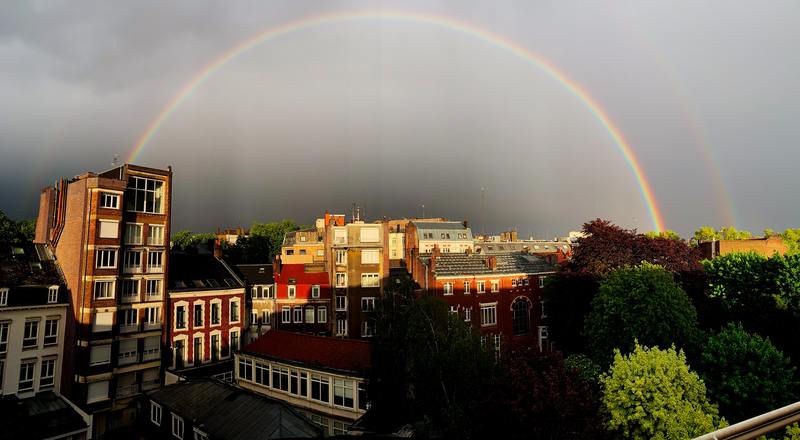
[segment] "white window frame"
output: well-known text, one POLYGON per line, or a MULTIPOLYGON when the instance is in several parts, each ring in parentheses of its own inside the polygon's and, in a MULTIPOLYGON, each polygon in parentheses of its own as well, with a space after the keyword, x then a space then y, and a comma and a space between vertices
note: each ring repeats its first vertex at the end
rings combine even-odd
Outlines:
POLYGON ((123 268, 124 272, 129 273, 141 273, 142 269, 142 259, 143 250, 139 249, 126 249, 123 254, 123 268), (138 255, 138 264, 130 264, 133 262, 130 260, 135 260, 134 255, 138 255))
POLYGON ((361 288, 371 288, 380 287, 380 273, 361 273, 361 288))
POLYGON ((303 323, 303 308, 298 306, 294 306, 292 310, 292 314, 293 322, 296 323, 303 323))
POLYGON ((496 293, 500 291, 500 280, 490 280, 491 291, 492 293, 496 293))
POLYGON ((327 323, 327 307, 325 306, 318 306, 317 309, 317 323, 319 323, 323 324, 327 323))
MULTIPOLYGON (((93 285, 93 300, 98 300, 115 299, 115 291, 116 283, 115 279, 95 279, 93 285), (109 287, 108 288, 107 291, 111 293, 105 296, 97 296, 98 288, 99 283, 109 287)), ((103 289, 103 293, 106 293, 106 289, 103 289)))
POLYGON ((141 245, 143 237, 143 224, 139 223, 134 223, 130 222, 125 224, 125 229, 124 244, 129 245, 141 245))
POLYGON ((539 283, 539 288, 544 288, 545 284, 545 280, 546 276, 541 276, 540 275, 538 285, 539 283))
POLYGON ((336 272, 335 277, 335 287, 340 288, 346 288, 347 286, 347 273, 345 272, 336 272))
POLYGON ((375 297, 362 297, 361 300, 361 311, 364 312, 371 312, 375 310, 375 297))
POLYGON ((0 306, 7 306, 8 302, 9 290, 9 288, 0 288, 0 306))
POLYGON ((153 214, 164 214, 166 202, 165 191, 166 182, 164 180, 148 178, 136 176, 132 176, 129 181, 126 194, 127 202, 132 204, 132 208, 125 207, 127 212, 139 212, 153 214), (155 202, 157 198, 160 202, 158 208, 160 209, 147 210, 146 201, 141 210, 137 209, 136 204, 140 192, 145 193, 153 193, 153 208, 155 208, 155 202), (154 181, 154 186, 158 186, 158 189, 151 190, 147 189, 147 181, 154 181), (144 188, 137 188, 136 182, 140 181, 144 181, 144 188), (134 186, 130 185, 134 182, 134 186))
POLYGON ((107 209, 119 209, 119 195, 117 194, 101 191, 99 195, 99 207, 107 209), (114 203, 108 203, 112 201, 114 203))
POLYGON ((368 264, 380 264, 380 249, 363 249, 361 252, 361 265, 368 264))
POLYGON ((464 316, 465 316, 464 320, 468 322, 471 322, 471 315, 472 307, 465 307, 464 310, 464 316))
POLYGON ((450 282, 447 282, 443 283, 443 294, 446 295, 453 295, 453 287, 454 283, 450 282))
POLYGON ((172 435, 180 440, 184 440, 184 430, 185 426, 183 418, 179 416, 174 413, 171 413, 172 427, 172 435))
POLYGON ((480 281, 476 281, 476 292, 479 294, 485 293, 486 292, 485 287, 486 282, 483 280, 478 280, 480 281))
POLYGON ((162 297, 163 293, 163 287, 164 283, 162 278, 145 278, 145 296, 148 301, 153 299, 157 299, 162 297), (154 284, 157 286, 156 292, 153 292, 151 288, 154 284))
POLYGON ((40 332, 39 330, 41 318, 29 318, 25 320, 23 330, 23 339, 22 348, 23 350, 35 348, 38 348, 39 344, 39 336, 40 332), (32 341, 35 343, 31 344, 25 341, 32 341), (34 333, 30 337, 29 333, 34 333), (29 332, 29 327, 31 330, 29 332))
POLYGON ((160 250, 147 250, 147 271, 150 273, 162 273, 164 268, 163 264, 164 256, 164 251, 160 250))
POLYGON ((337 319, 336 322, 337 326, 336 327, 336 335, 339 336, 347 336, 348 334, 348 326, 347 319, 337 319))
POLYGON ((288 285, 287 288, 287 298, 291 299, 295 299, 296 297, 296 285, 288 285))
POLYGON ((316 319, 316 309, 312 306, 306 306, 304 309, 304 321, 307 323, 311 324, 315 323, 316 319))
POLYGON ((95 268, 100 269, 117 269, 117 262, 119 251, 117 248, 97 248, 95 252, 95 268), (107 254, 105 253, 109 253, 109 257, 113 255, 113 262, 109 265, 101 265, 101 261, 106 259, 100 257, 107 254))
POLYGON ((47 357, 42 359, 39 375, 39 389, 46 388, 54 387, 55 385, 56 370, 58 362, 56 357, 47 357), (48 369, 47 365, 51 366, 48 369))
POLYGON ((372 319, 362 319, 361 334, 362 337, 373 337, 375 334, 375 321, 372 319))
POLYGON ((25 359, 20 362, 19 374, 18 379, 18 391, 23 392, 34 391, 36 383, 35 382, 37 359, 33 358, 34 359, 25 359), (30 387, 23 388, 22 383, 30 382, 30 387), (23 368, 25 372, 25 378, 23 381, 22 373, 23 375, 23 368))
POLYGON ((311 288, 311 298, 316 299, 320 298, 320 292, 321 290, 320 285, 312 285, 311 288))
POLYGON ((347 311, 347 305, 348 303, 347 296, 343 295, 337 295, 335 298, 335 310, 338 311, 347 311), (340 307, 340 305, 340 300, 344 306, 340 307))
POLYGON ((338 249, 334 252, 336 252, 335 257, 335 264, 338 265, 346 266, 347 264, 347 250, 345 249, 338 249))
POLYGON ((359 241, 362 243, 379 243, 381 239, 381 231, 379 227, 361 227, 359 233, 359 241))
POLYGON ((464 283, 464 293, 465 295, 469 295, 470 293, 471 282, 469 280, 465 280, 464 283))
POLYGON ((98 219, 97 226, 97 235, 99 238, 110 239, 119 239, 119 220, 102 219, 98 219))
POLYGON ((162 406, 150 400, 151 405, 150 406, 150 421, 157 426, 161 426, 163 413, 163 409, 162 406))
POLYGON ((0 354, 8 352, 8 347, 10 326, 11 322, 9 321, 0 322, 0 354))
POLYGON ((284 324, 290 324, 291 322, 292 313, 291 311, 291 307, 287 306, 283 306, 281 309, 281 323, 284 324))
POLYGON ((497 325, 497 302, 491 303, 480 303, 481 313, 481 320, 480 325, 483 327, 489 327, 497 325), (493 310, 492 316, 493 320, 492 322, 488 322, 487 317, 489 317, 489 310, 493 310), (485 314, 484 310, 488 311, 485 314))
POLYGON ((58 343, 59 327, 60 317, 46 317, 45 322, 44 329, 43 346, 47 347, 48 346, 57 345, 58 343), (53 338, 53 339, 48 342, 48 338, 53 338), (56 323, 51 327, 50 323, 56 323))
POLYGON ((48 289, 48 301, 47 299, 48 304, 58 303, 58 298, 59 286, 50 286, 48 289))
POLYGON ((164 246, 164 233, 165 229, 164 225, 154 224, 150 224, 148 227, 148 235, 147 244, 150 246, 164 246), (158 230, 158 234, 154 233, 154 230, 158 230))

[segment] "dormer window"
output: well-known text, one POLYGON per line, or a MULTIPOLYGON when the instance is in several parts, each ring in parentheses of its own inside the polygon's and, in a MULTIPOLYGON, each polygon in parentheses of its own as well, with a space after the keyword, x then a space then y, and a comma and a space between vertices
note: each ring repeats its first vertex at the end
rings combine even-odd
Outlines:
POLYGON ((58 301, 58 294, 59 286, 50 286, 48 292, 48 301, 46 301, 50 304, 59 302, 58 301))
POLYGON ((0 306, 7 306, 9 289, 7 288, 0 288, 0 306))

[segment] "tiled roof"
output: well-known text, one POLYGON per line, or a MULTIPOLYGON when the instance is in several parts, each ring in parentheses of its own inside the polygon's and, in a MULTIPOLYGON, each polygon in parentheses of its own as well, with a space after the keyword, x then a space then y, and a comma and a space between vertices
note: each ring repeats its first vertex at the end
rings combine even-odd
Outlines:
POLYGON ((3 438, 14 439, 34 439, 55 437, 77 431, 88 429, 88 425, 80 414, 75 411, 64 399, 51 391, 46 391, 24 399, 20 399, 15 396, 6 396, 0 400, 0 429, 3 438))
MULTIPOLYGON (((483 275, 502 274, 536 274, 553 272, 555 268, 550 264, 538 257, 521 253, 512 253, 491 255, 497 261, 495 270, 490 269, 487 262, 487 256, 474 254, 458 253, 444 253, 439 255, 436 260, 436 266, 434 270, 437 276, 483 275)), ((430 264, 430 256, 419 257, 424 264, 430 264)))
POLYGON ((412 222, 418 229, 439 230, 458 230, 463 232, 466 228, 462 222, 452 221, 446 222, 412 222))
POLYGON ((46 245, 35 245, 29 242, 12 244, 0 241, 0 286, 4 287, 17 286, 31 286, 35 285, 44 286, 64 284, 51 252, 46 245))
POLYGON ((309 284, 330 285, 329 273, 324 270, 324 265, 315 264, 294 263, 290 264, 281 264, 280 274, 276 277, 276 281, 284 284, 289 282, 290 279, 294 279, 296 284, 309 284))
POLYGON ((242 288, 243 284, 227 265, 221 260, 209 254, 191 254, 183 252, 174 251, 170 253, 169 268, 170 291, 185 291, 242 288))
POLYGON ((545 253, 553 253, 559 251, 566 253, 571 250, 571 246, 565 242, 491 242, 475 241, 475 253, 492 254, 512 252, 545 253))
POLYGON ((269 262, 264 264, 240 264, 235 266, 234 268, 248 284, 271 284, 274 282, 273 271, 273 266, 269 262))
POLYGON ((149 398, 181 416, 192 420, 193 426, 199 427, 212 438, 235 440, 253 440, 287 438, 308 438, 321 436, 321 431, 311 422, 283 403, 233 386, 209 379, 205 380, 179 382, 148 394, 149 398))
POLYGON ((244 347, 243 352, 249 354, 323 370, 329 370, 365 374, 371 366, 370 345, 368 341, 349 339, 343 339, 272 330, 266 333, 254 342, 244 347))

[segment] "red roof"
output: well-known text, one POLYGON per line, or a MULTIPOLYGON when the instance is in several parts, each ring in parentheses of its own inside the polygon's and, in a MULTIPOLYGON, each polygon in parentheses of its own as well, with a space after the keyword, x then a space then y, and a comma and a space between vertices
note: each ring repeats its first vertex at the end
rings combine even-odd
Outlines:
POLYGON ((297 284, 310 284, 329 285, 330 283, 328 273, 324 271, 306 272, 306 264, 302 263, 294 263, 290 264, 282 264, 280 272, 275 274, 276 281, 286 284, 290 278, 294 278, 297 284))
POLYGON ((303 364, 310 367, 357 372, 367 372, 371 366, 370 355, 370 343, 364 340, 342 339, 275 330, 271 330, 250 344, 244 347, 242 351, 249 354, 265 356, 273 359, 303 364))

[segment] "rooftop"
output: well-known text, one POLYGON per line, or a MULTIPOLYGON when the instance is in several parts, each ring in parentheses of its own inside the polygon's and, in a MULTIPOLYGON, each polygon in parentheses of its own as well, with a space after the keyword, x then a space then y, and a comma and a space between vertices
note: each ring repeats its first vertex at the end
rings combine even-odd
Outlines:
POLYGON ((197 291, 219 289, 243 288, 243 283, 224 261, 209 254, 192 254, 173 250, 170 254, 169 267, 169 273, 170 291, 197 291))
POLYGON ((287 438, 303 438, 322 437, 321 429, 283 403, 215 380, 207 379, 203 380, 180 382, 147 394, 150 399, 166 407, 177 414, 191 420, 193 425, 208 434, 210 438, 234 440, 253 440, 287 438))
POLYGON ((63 282, 53 255, 49 248, 42 244, 34 244, 29 242, 12 244, 0 242, 0 286, 6 287, 13 286, 45 286, 62 284, 63 282))
POLYGON ((88 430, 88 425, 81 415, 61 397, 51 391, 45 391, 31 397, 20 399, 13 395, 0 398, 0 430, 5 438, 14 439, 38 439, 49 438, 81 430, 88 430))
POLYGON ((453 221, 430 222, 418 221, 411 221, 418 229, 441 230, 458 230, 462 231, 470 228, 464 226, 463 222, 453 221))
POLYGON ((271 263, 264 263, 262 264, 240 264, 235 266, 234 268, 245 281, 249 284, 274 284, 273 267, 271 263))
POLYGON ((371 365, 370 345, 368 341, 349 339, 341 339, 275 330, 271 330, 250 344, 244 347, 242 351, 247 354, 324 370, 330 370, 362 374, 366 374, 371 365))
MULTIPOLYGON (((544 260, 536 256, 519 253, 507 253, 495 254, 490 257, 496 258, 496 268, 492 271, 487 262, 488 257, 483 255, 460 253, 443 253, 438 255, 436 259, 436 266, 433 270, 439 276, 481 275, 504 274, 537 274, 554 272, 555 268, 544 260)), ((419 257, 424 264, 430 264, 431 256, 419 257)))

